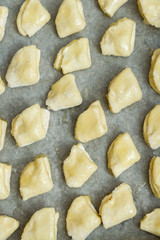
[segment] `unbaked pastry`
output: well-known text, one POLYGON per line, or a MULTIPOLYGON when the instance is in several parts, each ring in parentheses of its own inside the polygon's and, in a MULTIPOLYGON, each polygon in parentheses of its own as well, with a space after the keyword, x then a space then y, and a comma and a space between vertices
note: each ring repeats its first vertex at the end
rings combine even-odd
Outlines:
POLYGON ((82 38, 74 40, 60 50, 57 55, 54 65, 54 68, 58 70, 62 70, 63 74, 66 74, 75 71, 89 68, 91 66, 91 62, 90 51, 89 42, 87 38, 82 38))
POLYGON ((40 52, 41 51, 35 47, 37 46, 33 45, 31 45, 22 48, 16 52, 16 53, 13 57, 8 68, 6 76, 6 79, 8 83, 8 86, 12 88, 17 87, 27 86, 32 85, 38 82, 40 77, 39 72, 40 52))
POLYGON ((134 47, 135 39, 135 35, 136 23, 132 20, 127 18, 123 18, 114 23, 112 23, 105 33, 100 44, 103 56, 104 55, 109 55, 126 57, 130 56, 133 51, 134 47))
POLYGON ((142 99, 142 92, 137 80, 135 76, 130 68, 126 68, 116 76, 114 78, 110 83, 108 89, 107 97, 109 104, 110 109, 113 113, 117 113, 121 111, 123 109, 142 99))
POLYGON ((113 17, 113 16, 118 9, 128 1, 129 0, 117 0, 119 1, 115 0, 98 0, 98 2, 103 12, 107 14, 109 17, 113 17))
POLYGON ((18 30, 21 35, 26 36, 28 35, 30 37, 32 36, 38 31, 49 21, 51 17, 49 13, 42 5, 39 0, 26 0, 22 5, 18 14, 17 21, 17 26, 18 30))
POLYGON ((80 115, 77 120, 75 130, 75 136, 76 140, 83 142, 87 142, 94 139, 98 138, 104 135, 108 130, 107 124, 106 122, 106 118, 102 107, 100 101, 95 101, 89 106, 87 110, 80 114, 80 115))
POLYGON ((57 31, 60 38, 63 38, 75 33, 79 32, 85 28, 86 24, 83 11, 83 7, 81 1, 79 0, 63 0, 63 1, 59 9, 55 22, 57 31))
POLYGON ((56 213, 54 208, 44 208, 34 213, 29 221, 26 225, 23 231, 21 238, 21 240, 56 240, 57 238, 57 223, 59 218, 59 214, 57 211, 56 213))
POLYGON ((151 188, 154 194, 157 198, 160 198, 160 157, 156 156, 158 157, 154 157, 151 159, 149 173, 149 180, 151 188))
POLYGON ((42 139, 46 136, 48 128, 50 116, 50 112, 44 108, 40 108, 39 104, 35 104, 26 109, 20 114, 15 117, 12 122, 12 128, 11 133, 14 137, 18 146, 21 147, 31 144, 42 139))
POLYGON ((9 237, 17 230, 19 226, 19 222, 15 219, 4 215, 0 215, 0 240, 5 240, 9 237))
POLYGON ((3 81, 2 80, 1 75, 0 78, 0 96, 3 92, 4 94, 5 89, 5 85, 3 81))
POLYGON ((3 149, 4 143, 6 132, 7 126, 7 122, 5 120, 1 119, 0 120, 0 151, 3 149))
POLYGON ((154 90, 160 94, 160 48, 156 50, 155 50, 152 57, 151 62, 151 66, 149 76, 149 81, 151 86, 154 90))
POLYGON ((0 163, 0 200, 2 200, 8 198, 8 197, 10 194, 10 180, 12 168, 10 165, 2 163, 0 163))
POLYGON ((123 183, 117 187, 113 192, 105 197, 102 201, 100 206, 99 213, 102 218, 103 225, 106 229, 110 228, 135 216, 137 212, 133 199, 130 187, 128 184, 123 183))
POLYGON ((72 237, 72 240, 85 240, 89 234, 97 228, 101 223, 101 219, 91 202, 91 200, 89 196, 81 196, 74 199, 67 213, 66 224, 68 235, 72 237))
POLYGON ((77 188, 82 186, 97 169, 98 168, 97 166, 92 160, 89 155, 85 150, 82 144, 80 143, 76 145, 75 145, 72 147, 70 155, 66 158, 63 164, 63 169, 66 182, 69 187, 73 187, 77 188))
POLYGON ((7 21, 8 13, 8 8, 4 6, 0 6, 0 42, 3 38, 5 33, 5 26, 7 21))
POLYGON ((80 93, 77 87, 75 80, 75 76, 72 74, 68 74, 64 76, 54 84, 52 85, 51 90, 48 95, 48 97, 46 101, 46 105, 51 109, 55 111, 57 111, 62 109, 71 108, 80 105, 82 102, 82 98, 80 93))

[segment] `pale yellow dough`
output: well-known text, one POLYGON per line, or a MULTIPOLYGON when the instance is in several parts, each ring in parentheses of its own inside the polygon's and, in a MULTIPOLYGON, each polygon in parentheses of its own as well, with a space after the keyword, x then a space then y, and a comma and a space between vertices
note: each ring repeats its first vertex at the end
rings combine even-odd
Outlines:
POLYGON ((24 36, 28 36, 30 37, 32 36, 38 31, 49 21, 51 17, 49 13, 42 5, 39 0, 26 0, 22 5, 19 12, 17 19, 17 27, 20 34, 24 36))
POLYGON ((160 237, 160 208, 158 208, 156 209, 150 213, 149 213, 141 220, 140 225, 140 229, 146 231, 155 235, 159 237, 160 237))
POLYGON ((21 175, 20 180, 20 192, 22 197, 24 201, 28 199, 39 195, 50 191, 53 187, 53 181, 52 181, 50 165, 48 157, 44 155, 39 155, 41 156, 37 156, 34 160, 34 162, 30 162, 24 169, 21 175))
POLYGON ((156 50, 155 50, 152 57, 151 62, 151 66, 149 76, 149 82, 151 86, 154 90, 160 94, 160 48, 156 50))
POLYGON ((46 136, 48 128, 50 116, 50 112, 46 109, 42 108, 37 104, 36 104, 26 109, 20 114, 15 117, 12 122, 12 128, 11 133, 14 137, 18 146, 21 147, 31 144, 42 139, 46 136))
POLYGON ((108 89, 107 98, 109 103, 109 107, 110 109, 113 113, 117 113, 121 111, 123 109, 142 99, 142 92, 137 80, 135 76, 130 68, 126 68, 116 76, 115 77, 110 83, 108 89))
POLYGON ((136 23, 132 20, 127 18, 123 18, 114 23, 112 23, 105 33, 100 44, 103 56, 104 55, 110 55, 117 56, 126 57, 130 56, 133 51, 134 48, 135 38, 136 23))
POLYGON ((63 1, 59 9, 55 22, 58 34, 60 38, 63 38, 75 33, 79 32, 85 28, 86 24, 83 11, 83 7, 81 1, 79 0, 63 0, 63 1))
POLYGON ((5 85, 3 81, 2 80, 1 75, 0 78, 0 96, 3 92, 4 94, 5 89, 5 85))
POLYGON ((143 132, 144 138, 149 147, 153 148, 151 149, 156 149, 160 147, 160 105, 156 105, 146 116, 145 121, 144 119, 143 132))
POLYGON ((151 159, 149 173, 149 180, 151 188, 154 194, 157 198, 160 198, 160 157, 156 156, 158 157, 154 157, 151 159))
POLYGON ((158 0, 137 0, 140 13, 142 16, 144 20, 145 25, 146 24, 149 24, 156 27, 156 28, 160 28, 160 1, 158 0))
POLYGON ((8 83, 8 86, 12 88, 17 87, 27 86, 32 85, 38 82, 40 77, 39 72, 40 54, 40 50, 36 48, 36 46, 35 45, 31 45, 22 48, 16 52, 11 61, 6 74, 6 79, 8 83))
POLYGON ((113 16, 118 9, 128 1, 129 0, 117 0, 119 1, 115 0, 98 0, 98 2, 103 12, 109 16, 109 17, 113 17, 113 16))
POLYGON ((63 169, 66 182, 69 187, 72 187, 77 188, 82 186, 97 169, 98 168, 97 166, 92 160, 88 154, 85 150, 82 144, 78 143, 80 144, 75 145, 72 147, 70 155, 66 158, 63 164, 63 169))
POLYGON ((57 111, 62 109, 71 108, 80 105, 82 102, 82 98, 80 93, 77 87, 75 80, 75 76, 72 74, 68 74, 64 76, 58 81, 54 84, 52 85, 51 90, 48 95, 48 97, 46 101, 46 105, 51 109, 55 111, 57 111))
POLYGON ((4 120, 0 119, 0 151, 3 149, 5 138, 7 126, 7 122, 4 120))
POLYGON ((4 215, 0 215, 0 240, 5 240, 9 237, 17 230, 19 226, 19 222, 15 219, 4 215))
POLYGON ((91 62, 90 51, 89 42, 87 38, 82 38, 74 40, 67 45, 61 49, 57 55, 54 65, 54 68, 58 70, 62 70, 63 74, 66 74, 74 71, 86 69, 90 67, 91 66, 91 62))
POLYGON ((89 106, 87 110, 80 114, 80 115, 77 120, 75 130, 75 139, 82 142, 87 142, 100 137, 104 135, 108 130, 106 119, 103 109, 101 105, 100 101, 95 101, 89 106))
POLYGON ((67 213, 66 224, 68 235, 72 237, 72 240, 85 240, 89 234, 95 230, 101 223, 101 219, 91 202, 91 200, 89 196, 81 196, 74 199, 67 213))
POLYGON ((130 187, 128 184, 123 183, 117 187, 113 192, 105 197, 102 201, 100 206, 99 213, 102 218, 103 226, 107 229, 112 227, 129 219, 134 217, 135 216, 137 212, 133 199, 130 187))
POLYGON ((128 133, 125 133, 121 134, 114 140, 110 146, 107 154, 108 164, 108 168, 111 169, 112 172, 115 177, 117 177, 123 172, 134 164, 134 163, 139 161, 140 159, 140 155, 135 146, 129 134, 128 133))
POLYGON ((21 240, 56 240, 57 238, 57 223, 59 218, 59 214, 57 211, 56 213, 54 208, 44 208, 34 213, 29 221, 26 225, 23 231, 21 238, 21 240))
POLYGON ((0 200, 2 200, 8 198, 8 197, 10 194, 10 180, 12 168, 10 165, 2 163, 0 163, 0 200))
POLYGON ((0 42, 3 38, 5 33, 5 26, 7 21, 8 13, 8 8, 4 6, 0 6, 0 42))

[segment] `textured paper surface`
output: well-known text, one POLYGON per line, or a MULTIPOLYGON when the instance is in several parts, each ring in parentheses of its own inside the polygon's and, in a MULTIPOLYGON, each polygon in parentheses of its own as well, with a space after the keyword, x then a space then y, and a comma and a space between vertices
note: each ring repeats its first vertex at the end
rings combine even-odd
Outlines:
POLYGON ((0 45, 0 73, 4 81, 8 65, 11 59, 18 49, 27 45, 34 44, 41 49, 40 76, 40 81, 34 86, 13 89, 6 87, 5 93, 0 96, 0 117, 6 119, 8 122, 7 134, 3 151, 0 152, 0 161, 11 164, 13 168, 11 180, 11 193, 8 199, 0 202, 0 214, 5 214, 16 218, 20 223, 20 227, 15 234, 10 237, 9 240, 19 240, 24 227, 34 212, 44 207, 54 207, 60 214, 60 218, 58 224, 58 239, 68 240, 65 224, 65 219, 67 210, 74 198, 80 195, 90 195, 97 210, 103 197, 109 193, 122 182, 128 183, 132 189, 134 199, 138 212, 135 218, 118 225, 106 231, 102 225, 89 236, 88 240, 106 239, 121 240, 144 240, 157 239, 159 238, 140 230, 139 225, 140 219, 147 213, 160 206, 160 200, 156 199, 152 193, 149 185, 148 176, 149 162, 153 155, 160 155, 160 149, 153 151, 144 142, 142 130, 143 122, 146 115, 155 105, 160 103, 160 97, 150 86, 148 82, 148 76, 150 65, 150 52, 151 48, 155 49, 159 47, 160 31, 153 27, 145 25, 138 11, 136 0, 130 0, 116 13, 112 19, 106 16, 100 9, 96 0, 82 0, 87 26, 82 32, 75 34, 64 39, 60 39, 57 35, 54 22, 59 7, 62 1, 53 0, 41 1, 51 14, 52 18, 49 23, 31 38, 21 36, 17 31, 16 22, 16 18, 20 7, 23 2, 22 0, 0 0, 0 5, 6 5, 9 9, 9 15, 6 27, 6 33, 4 38, 0 45), (83 102, 81 106, 71 109, 51 113, 49 129, 46 139, 26 147, 21 148, 17 147, 13 138, 10 134, 11 126, 11 120, 24 109, 32 104, 39 103, 41 107, 45 107, 45 100, 52 84, 58 80, 63 74, 53 68, 53 63, 58 51, 72 40, 80 37, 87 37, 90 42, 92 62, 92 67, 87 70, 79 71, 75 72, 76 81, 83 98, 83 102), (74 129, 77 118, 91 103, 99 98, 105 111, 109 130, 107 134, 103 137, 83 145, 99 168, 84 186, 78 189, 71 189, 66 186, 64 179, 62 168, 63 161, 68 155, 73 144, 77 144, 74 138, 74 129), (50 159, 53 180, 55 185, 52 191, 24 202, 22 200, 19 193, 19 180, 21 172, 26 165, 31 161, 40 153, 47 154, 50 159), (133 53, 130 57, 126 58, 102 56, 100 49, 99 44, 104 33, 110 24, 125 16, 134 20, 137 24, 135 48, 133 53), (117 74, 126 67, 131 67, 137 78, 142 89, 143 95, 143 99, 139 102, 123 110, 119 114, 114 114, 109 110, 106 98, 107 88, 110 81, 117 74), (131 136, 142 157, 140 161, 122 174, 116 180, 108 171, 106 161, 106 152, 113 139, 122 132, 128 132, 131 136))

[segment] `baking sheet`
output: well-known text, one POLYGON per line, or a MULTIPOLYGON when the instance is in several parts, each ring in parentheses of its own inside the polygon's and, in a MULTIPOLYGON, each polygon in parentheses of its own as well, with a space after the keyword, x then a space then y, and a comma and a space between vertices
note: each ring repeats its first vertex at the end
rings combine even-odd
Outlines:
POLYGON ((153 151, 146 144, 143 139, 142 129, 143 121, 146 115, 155 105, 160 103, 160 96, 148 85, 148 76, 150 65, 150 48, 155 49, 159 47, 160 31, 153 27, 143 24, 142 19, 138 11, 136 0, 129 0, 115 15, 112 19, 106 16, 100 9, 96 0, 82 0, 87 24, 86 29, 81 32, 68 37, 64 39, 60 39, 57 35, 54 22, 55 17, 62 0, 41 0, 42 4, 46 7, 52 16, 50 22, 31 38, 21 36, 18 32, 16 26, 16 19, 18 12, 23 0, 0 0, 0 4, 9 7, 9 15, 6 27, 6 33, 4 38, 0 45, 0 73, 4 81, 7 68, 12 57, 16 52, 20 48, 27 45, 34 44, 41 49, 40 73, 41 77, 39 83, 33 86, 12 89, 7 87, 5 93, 0 96, 0 117, 6 119, 8 122, 7 134, 3 151, 0 152, 0 161, 11 164, 13 168, 11 180, 11 193, 8 199, 0 202, 0 214, 5 214, 16 218, 20 223, 20 227, 8 240, 19 240, 24 227, 34 212, 44 207, 55 207, 60 214, 60 218, 58 224, 58 239, 68 240, 65 224, 66 212, 74 198, 80 195, 90 195, 97 210, 103 197, 110 192, 122 182, 126 182, 131 186, 135 203, 138 211, 137 215, 132 219, 116 226, 106 231, 102 225, 89 236, 88 240, 106 239, 122 240, 126 239, 131 240, 143 240, 158 239, 158 237, 149 234, 140 230, 139 225, 140 220, 144 215, 160 205, 160 200, 155 198, 149 186, 148 179, 148 173, 149 163, 152 156, 160 154, 160 150, 153 151), (57 71, 52 67, 56 55, 60 48, 69 43, 70 41, 80 37, 87 37, 90 42, 92 62, 92 67, 87 70, 79 71, 75 72, 76 81, 83 98, 83 102, 81 106, 71 109, 51 113, 50 125, 46 139, 23 148, 17 147, 14 140, 10 134, 10 128, 11 120, 23 110, 33 104, 38 103, 45 108, 45 100, 52 84, 62 76, 61 72, 57 71), (62 168, 63 161, 68 155, 73 144, 77 144, 74 138, 74 129, 77 117, 94 101, 98 99, 101 101, 103 107, 106 115, 109 130, 107 134, 101 138, 83 145, 98 166, 98 169, 92 176, 84 186, 78 189, 71 189, 66 186, 64 179, 62 168), (41 153, 47 154, 50 159, 53 180, 55 185, 52 191, 24 202, 22 200, 19 193, 19 180, 21 172, 26 165, 41 153), (108 26, 124 16, 135 20, 137 24, 135 48, 133 54, 127 58, 102 56, 99 45, 101 39, 108 26), (137 78, 142 89, 143 95, 143 99, 139 102, 123 110, 117 114, 112 114, 108 107, 106 99, 107 86, 114 76, 126 67, 131 67, 137 78), (141 155, 141 160, 122 174, 116 179, 108 172, 106 164, 106 152, 113 139, 122 132, 128 132, 131 136, 141 155))

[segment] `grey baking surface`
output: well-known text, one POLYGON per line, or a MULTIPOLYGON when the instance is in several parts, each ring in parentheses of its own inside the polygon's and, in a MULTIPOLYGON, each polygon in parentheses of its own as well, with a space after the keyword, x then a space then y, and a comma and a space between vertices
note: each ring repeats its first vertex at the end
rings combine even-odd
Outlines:
POLYGON ((6 5, 9 9, 9 15, 6 27, 6 33, 4 38, 0 45, 0 73, 4 79, 9 62, 18 49, 26 45, 34 44, 41 49, 41 54, 40 71, 41 77, 39 83, 33 86, 13 89, 6 87, 5 93, 0 96, 0 117, 6 119, 8 123, 7 133, 4 148, 0 153, 0 161, 11 164, 13 168, 11 180, 11 193, 8 199, 0 202, 0 214, 5 214, 16 218, 20 223, 20 227, 8 240, 19 240, 24 227, 34 212, 44 207, 55 207, 60 214, 60 218, 58 224, 58 239, 68 240, 65 224, 66 212, 74 198, 80 195, 90 195, 97 210, 103 197, 109 193, 122 182, 126 182, 131 186, 135 203, 137 207, 138 212, 135 218, 118 225, 106 231, 102 225, 89 236, 88 240, 106 239, 121 240, 150 240, 159 238, 138 229, 140 220, 144 215, 160 205, 160 200, 155 198, 149 186, 148 179, 148 173, 149 163, 152 156, 160 154, 160 150, 152 151, 143 140, 142 127, 145 115, 156 105, 160 103, 160 96, 152 89, 148 83, 148 74, 150 66, 150 48, 157 49, 160 45, 160 30, 144 24, 138 10, 136 0, 129 0, 115 15, 112 19, 106 16, 100 9, 96 0, 82 0, 87 24, 86 29, 81 32, 68 37, 64 39, 60 39, 57 35, 54 22, 61 0, 40 0, 52 15, 50 22, 31 38, 21 36, 18 32, 16 26, 16 17, 23 0, 0 0, 0 5, 6 5), (90 42, 92 62, 92 67, 86 70, 75 72, 76 81, 83 98, 83 102, 81 106, 63 111, 51 112, 50 125, 46 139, 23 148, 17 147, 14 140, 10 135, 11 121, 14 117, 27 107, 38 102, 44 108, 47 94, 52 84, 58 80, 63 74, 57 71, 52 67, 56 55, 60 48, 64 46, 72 40, 80 37, 87 37, 90 42), (77 117, 94 101, 98 99, 101 101, 103 107, 106 115, 109 130, 107 134, 101 138, 84 144, 84 146, 99 168, 84 186, 78 189, 71 189, 66 186, 63 175, 62 166, 63 161, 68 155, 73 144, 77 144, 74 138, 74 129, 77 117), (19 193, 19 180, 21 172, 26 165, 31 161, 40 153, 48 154, 50 160, 53 180, 55 185, 52 191, 24 202, 22 200, 19 193), (105 31, 111 23, 116 21, 124 16, 135 20, 137 24, 135 48, 133 53, 130 57, 126 58, 102 56, 99 45, 101 39, 105 31), (131 67, 138 80, 143 92, 143 99, 139 102, 123 110, 117 114, 112 114, 108 107, 106 99, 107 86, 114 76, 126 67, 131 67), (141 155, 141 160, 116 179, 108 172, 106 164, 106 153, 109 146, 113 139, 122 132, 128 132, 134 141, 141 155))

